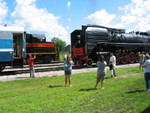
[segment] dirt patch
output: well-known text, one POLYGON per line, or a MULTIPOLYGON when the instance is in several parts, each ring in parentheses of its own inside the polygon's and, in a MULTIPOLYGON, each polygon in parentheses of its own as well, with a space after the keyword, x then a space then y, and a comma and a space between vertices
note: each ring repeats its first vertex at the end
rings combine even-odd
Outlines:
POLYGON ((138 73, 127 73, 129 74, 120 75, 120 76, 125 78, 131 76, 136 76, 140 74, 138 73))

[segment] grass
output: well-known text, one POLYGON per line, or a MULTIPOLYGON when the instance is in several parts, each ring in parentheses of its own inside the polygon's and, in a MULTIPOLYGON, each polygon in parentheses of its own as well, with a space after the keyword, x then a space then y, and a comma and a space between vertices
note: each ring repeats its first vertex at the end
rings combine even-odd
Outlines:
POLYGON ((106 77, 105 84, 105 89, 101 90, 97 89, 97 90, 93 89, 96 79, 96 72, 77 74, 73 75, 73 87, 64 87, 64 76, 53 77, 49 78, 48 77, 13 81, 7 82, 0 82, 0 113, 138 113, 145 112, 150 113, 150 92, 144 92, 145 86, 144 76, 143 72, 139 72, 137 67, 134 68, 130 68, 120 69, 116 69, 117 75, 123 75, 116 78, 110 79, 108 74, 106 77), (124 75, 130 74, 131 73, 136 73, 136 76, 121 77, 124 75))

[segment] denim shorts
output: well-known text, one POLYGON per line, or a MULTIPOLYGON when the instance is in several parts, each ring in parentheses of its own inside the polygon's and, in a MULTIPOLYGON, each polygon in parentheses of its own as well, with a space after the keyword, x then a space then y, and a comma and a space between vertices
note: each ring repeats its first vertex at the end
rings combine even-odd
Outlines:
POLYGON ((72 74, 72 70, 70 69, 64 71, 65 73, 65 75, 71 75, 72 74))
POLYGON ((142 65, 144 64, 144 61, 139 61, 139 64, 142 65))

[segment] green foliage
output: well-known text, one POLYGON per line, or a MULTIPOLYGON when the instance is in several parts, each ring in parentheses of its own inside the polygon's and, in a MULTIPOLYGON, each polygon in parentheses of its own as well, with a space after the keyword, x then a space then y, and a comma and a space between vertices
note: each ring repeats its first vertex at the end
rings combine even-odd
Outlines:
POLYGON ((21 80, 6 82, 0 82, 0 113, 130 113, 138 113, 142 112, 148 108, 150 104, 149 97, 150 99, 150 92, 144 92, 145 86, 144 78, 143 76, 143 72, 139 72, 137 68, 127 68, 125 69, 117 69, 118 78, 109 78, 109 75, 107 75, 104 84, 105 88, 104 90, 94 89, 93 88, 95 84, 96 80, 96 72, 76 74, 72 75, 73 85, 72 87, 64 87, 64 76, 53 77, 49 78, 48 77, 31 79, 21 80), (125 77, 125 75, 131 75, 133 72, 137 76, 129 76, 125 77))
POLYGON ((71 45, 67 45, 64 50, 64 52, 69 53, 67 54, 71 54, 71 45))
POLYGON ((52 37, 52 42, 54 42, 56 46, 57 47, 58 47, 60 52, 64 51, 64 50, 66 46, 66 42, 61 40, 61 39, 54 37, 53 39, 52 37))
POLYGON ((64 61, 64 55, 63 54, 59 54, 59 57, 60 61, 64 61))

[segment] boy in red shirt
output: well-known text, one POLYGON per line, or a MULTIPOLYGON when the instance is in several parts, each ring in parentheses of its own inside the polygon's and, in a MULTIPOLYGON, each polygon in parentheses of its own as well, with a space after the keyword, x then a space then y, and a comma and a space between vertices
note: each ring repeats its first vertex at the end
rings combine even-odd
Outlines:
POLYGON ((30 74, 30 78, 34 78, 35 77, 34 74, 35 73, 34 66, 34 61, 36 58, 35 54, 33 58, 31 54, 30 54, 28 59, 27 60, 28 66, 29 64, 30 74))

